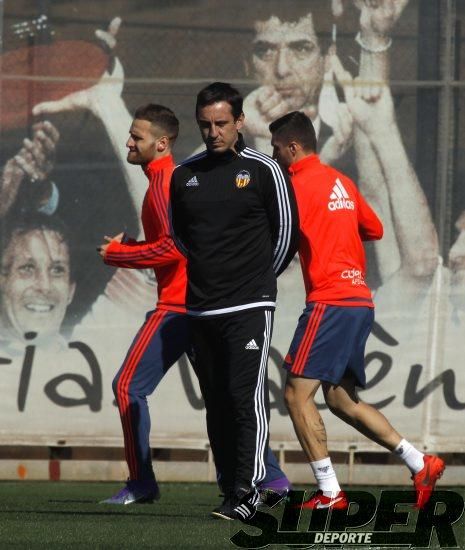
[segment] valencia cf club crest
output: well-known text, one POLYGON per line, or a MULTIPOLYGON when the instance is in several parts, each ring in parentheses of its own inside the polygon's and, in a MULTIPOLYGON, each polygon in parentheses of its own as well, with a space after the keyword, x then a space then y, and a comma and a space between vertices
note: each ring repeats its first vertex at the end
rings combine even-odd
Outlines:
POLYGON ((241 170, 236 176, 236 178, 235 183, 237 188, 242 188, 246 187, 249 183, 251 179, 251 177, 250 173, 246 170, 241 170))

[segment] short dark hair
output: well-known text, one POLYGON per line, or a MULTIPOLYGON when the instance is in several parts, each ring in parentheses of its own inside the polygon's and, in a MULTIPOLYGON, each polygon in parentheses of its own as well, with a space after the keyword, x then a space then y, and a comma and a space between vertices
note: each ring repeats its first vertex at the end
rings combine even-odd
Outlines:
POLYGON ((316 29, 324 31, 331 32, 332 18, 331 8, 325 6, 311 7, 309 0, 293 0, 291 3, 280 0, 269 0, 261 3, 260 10, 255 18, 261 21, 266 21, 274 16, 280 19, 281 22, 294 23, 300 19, 311 14, 316 29))
POLYGON ((283 116, 272 122, 269 126, 269 130, 275 138, 286 142, 295 141, 301 145, 305 152, 316 152, 317 148, 317 143, 315 130, 311 120, 306 114, 300 111, 294 111, 283 116))
POLYGON ((227 102, 231 107, 232 113, 235 120, 239 118, 243 111, 243 98, 239 91, 228 83, 220 82, 215 82, 201 89, 197 96, 196 107, 196 117, 199 109, 206 106, 223 101, 227 102))
POLYGON ((134 116, 135 119, 151 121, 151 124, 162 129, 171 140, 175 140, 177 138, 179 131, 179 122, 173 111, 167 107, 158 104, 150 103, 141 106, 136 109, 134 116))
POLYGON ((48 231, 56 233, 60 236, 62 241, 67 246, 70 264, 70 280, 75 282, 75 277, 74 262, 72 261, 71 246, 72 237, 68 228, 62 220, 56 216, 51 216, 39 213, 30 213, 17 216, 9 215, 1 225, 0 252, 0 262, 2 261, 9 246, 14 237, 23 235, 37 230, 42 231, 48 231))

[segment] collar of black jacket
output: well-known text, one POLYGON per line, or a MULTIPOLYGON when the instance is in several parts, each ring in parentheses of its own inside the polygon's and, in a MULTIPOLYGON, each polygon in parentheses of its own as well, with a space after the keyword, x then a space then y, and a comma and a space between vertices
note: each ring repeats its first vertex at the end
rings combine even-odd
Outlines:
POLYGON ((219 154, 212 153, 207 149, 208 156, 212 159, 216 159, 219 161, 228 161, 236 158, 239 153, 245 149, 246 145, 242 134, 239 131, 238 135, 238 139, 235 145, 235 150, 228 150, 223 153, 219 154))

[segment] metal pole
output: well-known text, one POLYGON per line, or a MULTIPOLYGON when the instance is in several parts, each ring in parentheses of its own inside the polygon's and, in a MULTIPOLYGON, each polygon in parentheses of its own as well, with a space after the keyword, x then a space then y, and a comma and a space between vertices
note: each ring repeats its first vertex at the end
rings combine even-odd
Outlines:
POLYGON ((438 190, 436 208, 436 217, 441 255, 446 259, 450 246, 450 225, 452 185, 453 184, 452 163, 453 155, 451 154, 454 144, 453 89, 455 47, 454 49, 456 4, 455 0, 446 0, 446 9, 445 16, 441 18, 443 40, 439 59, 441 75, 443 86, 440 94, 438 135, 438 159, 437 184, 438 190))
MULTIPOLYGON (((442 38, 439 60, 441 77, 443 84, 440 94, 438 125, 437 185, 435 217, 439 241, 441 258, 447 258, 451 241, 451 216, 452 210, 454 130, 455 124, 453 109, 454 103, 454 89, 453 85, 454 75, 456 0, 447 0, 444 13, 441 17, 441 32, 442 38)), ((430 359, 427 365, 427 379, 432 380, 441 367, 440 360, 444 343, 445 318, 443 314, 446 297, 442 272, 440 266, 435 286, 434 305, 432 320, 432 335, 430 351, 430 359)), ((435 439, 432 435, 435 420, 434 407, 437 402, 432 394, 426 399, 425 408, 423 437, 427 450, 435 446, 435 439)))
POLYGON ((413 84, 416 88, 417 108, 416 133, 416 157, 415 168, 418 178, 425 193, 431 210, 433 211, 436 203, 437 189, 436 185, 437 165, 437 140, 439 91, 442 86, 440 79, 439 58, 441 35, 440 25, 442 6, 440 0, 421 2, 418 7, 418 14, 417 61, 418 65, 417 78, 423 85, 413 84), (433 81, 438 83, 439 87, 431 86, 433 81))

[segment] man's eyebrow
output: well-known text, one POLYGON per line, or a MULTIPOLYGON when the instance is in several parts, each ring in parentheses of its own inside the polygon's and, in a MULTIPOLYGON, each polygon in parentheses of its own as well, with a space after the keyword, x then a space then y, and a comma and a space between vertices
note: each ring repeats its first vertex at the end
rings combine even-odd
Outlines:
MULTIPOLYGON (((230 120, 224 119, 219 119, 217 120, 213 120, 213 123, 217 124, 221 123, 225 123, 230 122, 230 120)), ((198 118, 198 122, 209 123, 210 123, 210 119, 198 118)))
MULTIPOLYGON (((303 39, 292 40, 285 43, 286 46, 295 48, 309 46, 315 46, 315 42, 309 39, 303 39)), ((258 40, 253 43, 254 49, 263 48, 275 48, 279 46, 279 41, 273 42, 266 40, 258 40)))
POLYGON ((293 47, 300 47, 310 45, 314 45, 316 44, 312 41, 307 39, 301 39, 299 40, 298 40, 287 42, 287 45, 293 47))
POLYGON ((263 47, 276 47, 278 43, 278 41, 276 42, 272 42, 268 40, 257 40, 253 42, 253 46, 254 48, 263 47))

